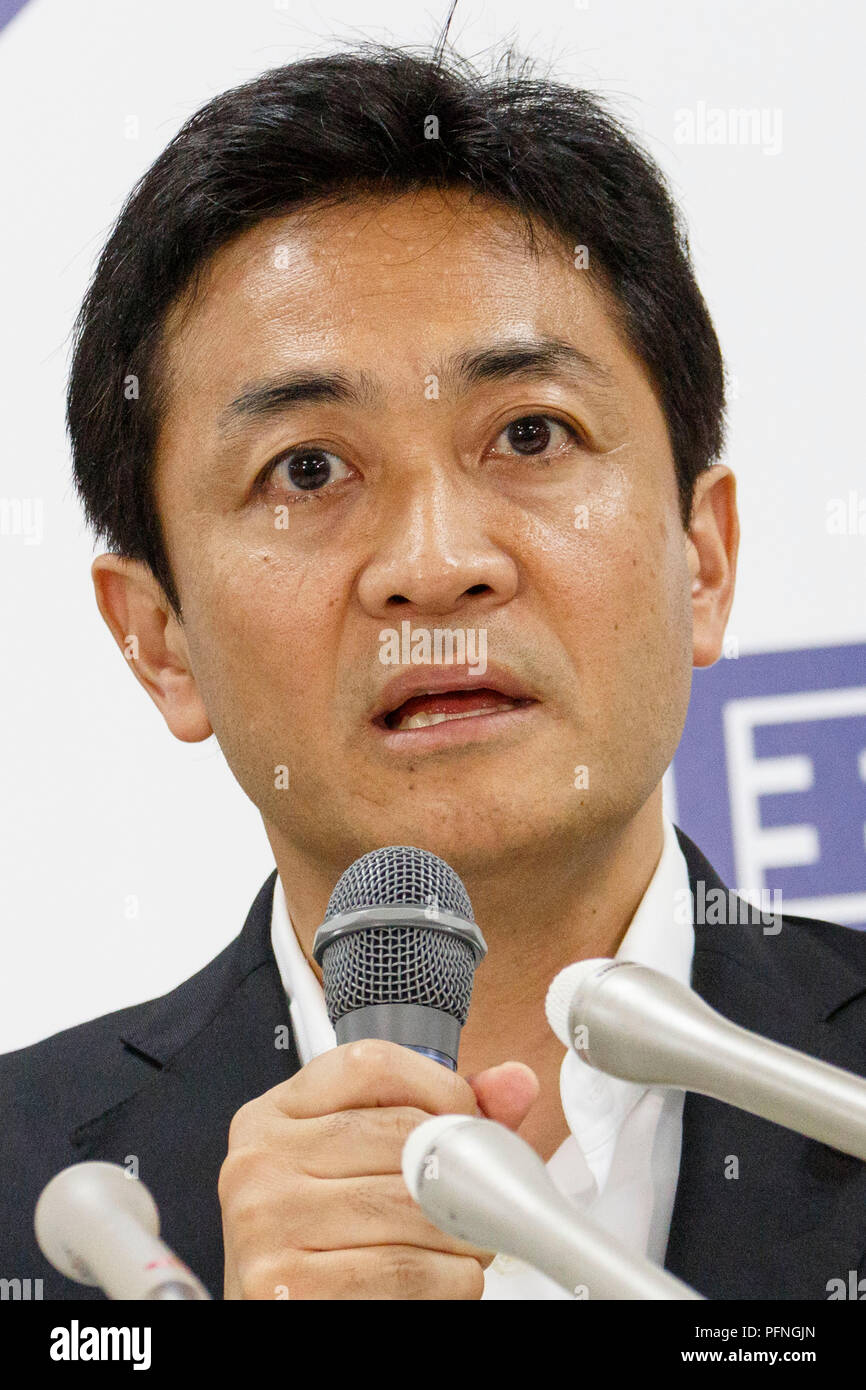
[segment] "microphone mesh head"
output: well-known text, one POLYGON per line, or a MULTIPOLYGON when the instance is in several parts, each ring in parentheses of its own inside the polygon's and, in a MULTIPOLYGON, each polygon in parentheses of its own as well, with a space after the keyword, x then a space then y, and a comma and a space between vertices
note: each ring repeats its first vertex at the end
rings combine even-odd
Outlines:
POLYGON ((368 907, 403 906, 430 907, 474 923, 474 916, 470 900, 462 881, 450 865, 432 853, 412 846, 391 846, 372 851, 359 858, 343 873, 335 887, 326 909, 324 925, 334 916, 368 907))
POLYGON ((327 907, 323 928, 336 916, 368 908, 399 907, 430 908, 430 926, 416 924, 363 927, 340 934, 329 944, 321 958, 326 1006, 332 1025, 346 1013, 372 1004, 409 1003, 439 1009, 465 1025, 478 958, 472 942, 436 927, 435 916, 441 911, 474 924, 474 915, 466 889, 452 867, 433 854, 412 846, 391 846, 368 853, 350 865, 338 881, 327 907))
POLYGON ((347 1012, 370 1005, 393 1003, 417 1004, 441 1010, 458 1020, 461 1027, 466 1023, 476 965, 476 954, 469 942, 436 929, 413 926, 370 927, 345 933, 330 944, 323 958, 323 977, 326 1006, 332 1025, 347 1012))

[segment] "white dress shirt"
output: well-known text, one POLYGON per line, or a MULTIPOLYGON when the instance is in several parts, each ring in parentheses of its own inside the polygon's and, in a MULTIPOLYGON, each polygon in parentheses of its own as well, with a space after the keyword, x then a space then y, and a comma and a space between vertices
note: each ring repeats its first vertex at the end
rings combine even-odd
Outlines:
MULTIPOLYGON (((560 1074, 560 1091, 564 1115, 571 1132, 546 1164, 555 1186, 631 1249, 661 1264, 665 1255, 679 1170, 682 1129, 683 1092, 668 1088, 643 1086, 594 1071, 571 1050, 565 1052, 560 1074)), ((687 866, 669 818, 663 815, 664 842, 660 859, 617 952, 617 959, 639 961, 690 985, 694 940, 693 925, 677 907, 688 900, 690 889, 687 866)), ((336 1035, 327 1015, 322 988, 304 956, 291 923, 279 875, 274 890, 271 937, 302 1065, 336 1045, 336 1035)), ((571 1295, 540 1273, 515 1258, 499 1254, 486 1269, 483 1299, 568 1299, 571 1295)))

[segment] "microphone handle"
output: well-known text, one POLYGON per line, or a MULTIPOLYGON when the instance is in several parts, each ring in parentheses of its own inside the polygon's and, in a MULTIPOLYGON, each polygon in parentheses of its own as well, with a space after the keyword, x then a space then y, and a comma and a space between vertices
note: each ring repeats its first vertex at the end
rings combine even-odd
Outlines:
POLYGON ((456 1061, 443 1053, 430 1048, 411 1044, 401 1044, 418 1053, 429 1057, 451 1070, 456 1071, 457 1067, 456 1061))
POLYGON ((337 1043, 342 1044, 367 1038, 373 1038, 394 1042, 429 1057, 456 1072, 461 1026, 457 1019, 439 1009, 394 1001, 390 1003, 364 1006, 342 1015, 334 1024, 337 1043))
POLYGON ((199 1301, 210 1301, 210 1295, 197 1289, 191 1283, 175 1279, 171 1279, 161 1284, 151 1293, 145 1296, 149 1301, 166 1301, 170 1300, 199 1301))
POLYGON ((565 1198, 553 1184, 541 1158, 521 1137, 494 1121, 465 1118, 431 1144, 418 1179, 418 1200, 429 1219, 440 1229, 487 1249, 521 1258, 578 1298, 584 1288, 591 1299, 701 1301, 703 1295, 640 1255, 633 1254, 565 1198))
POLYGON ((674 1301, 701 1300, 700 1294, 648 1260, 633 1256, 606 1232, 581 1215, 564 1200, 556 1201, 550 1193, 547 1200, 534 1202, 532 1213, 533 1224, 511 1240, 511 1253, 531 1264, 574 1295, 584 1287, 592 1300, 651 1300, 674 1301))
POLYGON ((690 989, 669 977, 654 974, 653 989, 647 990, 639 974, 646 968, 626 963, 603 977, 585 1014, 577 1001, 571 1011, 572 1038, 576 1027, 585 1024, 589 1042, 582 1054, 593 1066, 622 1079, 672 1086, 694 1091, 764 1118, 866 1161, 866 1079, 759 1035, 726 1019, 690 989))
POLYGON ((125 1301, 175 1299, 210 1301, 210 1295, 201 1283, 164 1242, 123 1212, 105 1213, 94 1212, 90 1219, 83 1258, 94 1282, 98 1284, 109 1299, 125 1301))

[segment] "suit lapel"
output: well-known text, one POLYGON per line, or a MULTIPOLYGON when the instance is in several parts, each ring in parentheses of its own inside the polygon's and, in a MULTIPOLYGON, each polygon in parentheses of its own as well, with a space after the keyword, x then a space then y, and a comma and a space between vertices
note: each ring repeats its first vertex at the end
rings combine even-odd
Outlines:
MULTIPOLYGON (((860 1265, 866 1245, 866 1166, 858 1160, 719 1102, 688 1092, 684 1107, 681 1163, 665 1266, 710 1298, 750 1298, 827 1299, 829 1280, 844 1279, 860 1265)), ((850 1070, 866 1074, 866 981, 821 936, 821 929, 799 927, 796 919, 784 917, 781 931, 770 935, 759 925, 738 924, 736 911, 718 925, 696 923, 692 986, 711 1006, 740 1025, 850 1070)), ((727 902, 727 889, 695 845, 677 831, 688 865, 693 899, 717 889, 727 902)), ((846 929, 827 927, 829 934, 846 929)))
POLYGON ((125 1067, 134 1066, 136 1079, 131 1088, 114 1082, 102 1096, 102 1109, 77 1124, 70 1135, 78 1160, 100 1159, 132 1167, 151 1190, 159 1208, 163 1238, 202 1280, 214 1297, 222 1297, 223 1261, 221 1214, 217 1186, 220 1166, 226 1154, 229 1124, 240 1106, 288 1078, 300 1067, 283 988, 270 946, 270 926, 275 870, 257 895, 240 936, 206 968, 166 996, 137 1011, 117 1042, 125 1052, 125 1067))

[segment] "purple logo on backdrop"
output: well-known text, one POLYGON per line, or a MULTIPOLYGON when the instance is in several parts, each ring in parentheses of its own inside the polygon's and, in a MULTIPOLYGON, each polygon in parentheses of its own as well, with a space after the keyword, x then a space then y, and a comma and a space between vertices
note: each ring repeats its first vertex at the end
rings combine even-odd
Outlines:
POLYGON ((673 764, 674 820, 701 847, 726 883, 747 895, 781 892, 781 911, 866 927, 866 643, 724 658, 710 668, 695 671, 685 732, 673 764))

